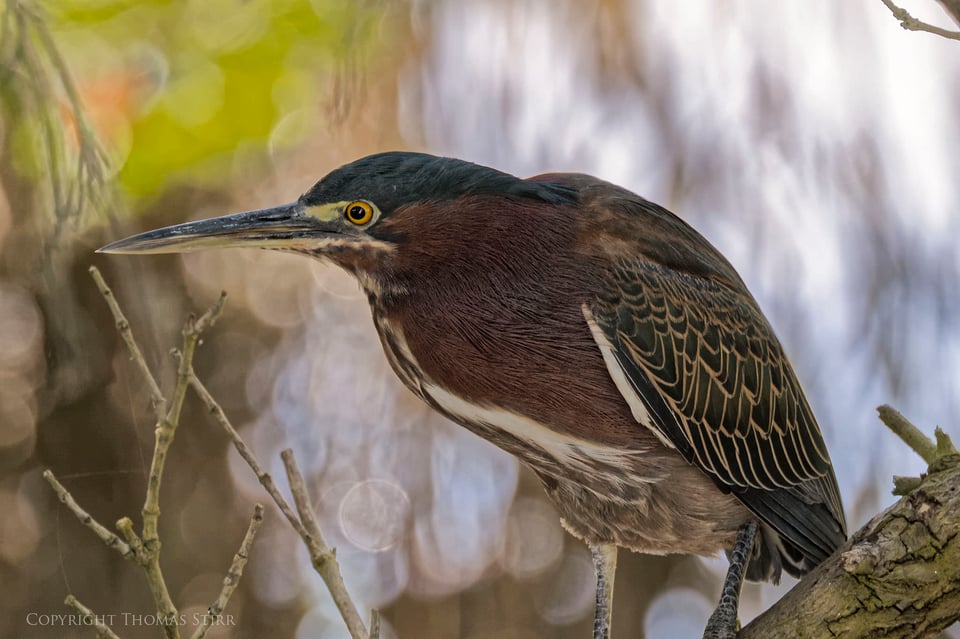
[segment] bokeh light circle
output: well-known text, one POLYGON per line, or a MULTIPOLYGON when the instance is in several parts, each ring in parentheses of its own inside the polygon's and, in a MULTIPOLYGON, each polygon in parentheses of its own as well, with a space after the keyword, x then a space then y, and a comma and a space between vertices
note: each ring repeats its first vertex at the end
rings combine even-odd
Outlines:
POLYGON ((381 479, 371 479, 355 483, 340 500, 338 516, 341 530, 350 542, 356 547, 369 552, 382 552, 396 545, 403 537, 410 511, 410 500, 405 490, 393 482, 381 479))

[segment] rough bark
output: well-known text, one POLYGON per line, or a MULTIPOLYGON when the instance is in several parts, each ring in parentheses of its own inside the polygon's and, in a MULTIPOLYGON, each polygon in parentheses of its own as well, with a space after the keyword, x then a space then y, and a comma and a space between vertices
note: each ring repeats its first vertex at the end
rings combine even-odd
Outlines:
POLYGON ((737 636, 741 639, 762 639, 917 638, 933 636, 960 618, 960 455, 950 454, 935 461, 919 485, 853 535, 839 551, 800 582, 776 604, 745 627, 737 636))

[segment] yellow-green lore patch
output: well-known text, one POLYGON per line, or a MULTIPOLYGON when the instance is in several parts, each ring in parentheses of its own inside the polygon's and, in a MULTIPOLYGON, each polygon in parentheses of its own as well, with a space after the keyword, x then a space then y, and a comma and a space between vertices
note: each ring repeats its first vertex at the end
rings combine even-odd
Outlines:
POLYGON ((319 220, 325 222, 331 222, 339 218, 342 214, 344 208, 347 204, 347 202, 332 203, 305 207, 304 210, 305 215, 319 220))

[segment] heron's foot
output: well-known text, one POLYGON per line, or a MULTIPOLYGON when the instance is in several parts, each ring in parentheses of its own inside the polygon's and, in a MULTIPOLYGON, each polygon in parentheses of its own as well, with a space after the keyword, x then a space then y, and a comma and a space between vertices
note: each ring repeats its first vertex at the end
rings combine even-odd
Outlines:
POLYGON ((740 626, 738 618, 739 597, 747 565, 751 557, 758 526, 758 522, 754 520, 742 526, 738 532, 735 544, 730 556, 730 565, 723 586, 719 604, 709 619, 704 632, 703 639, 735 639, 740 626))

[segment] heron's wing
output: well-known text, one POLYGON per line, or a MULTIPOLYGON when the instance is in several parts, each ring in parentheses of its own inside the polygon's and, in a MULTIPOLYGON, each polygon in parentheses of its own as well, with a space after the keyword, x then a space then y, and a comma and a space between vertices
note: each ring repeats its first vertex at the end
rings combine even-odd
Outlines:
POLYGON ((638 420, 748 507, 804 555, 808 566, 827 557, 845 538, 845 524, 837 484, 821 432, 777 337, 741 284, 684 272, 641 259, 621 260, 609 279, 607 289, 583 309, 611 374, 638 420))

